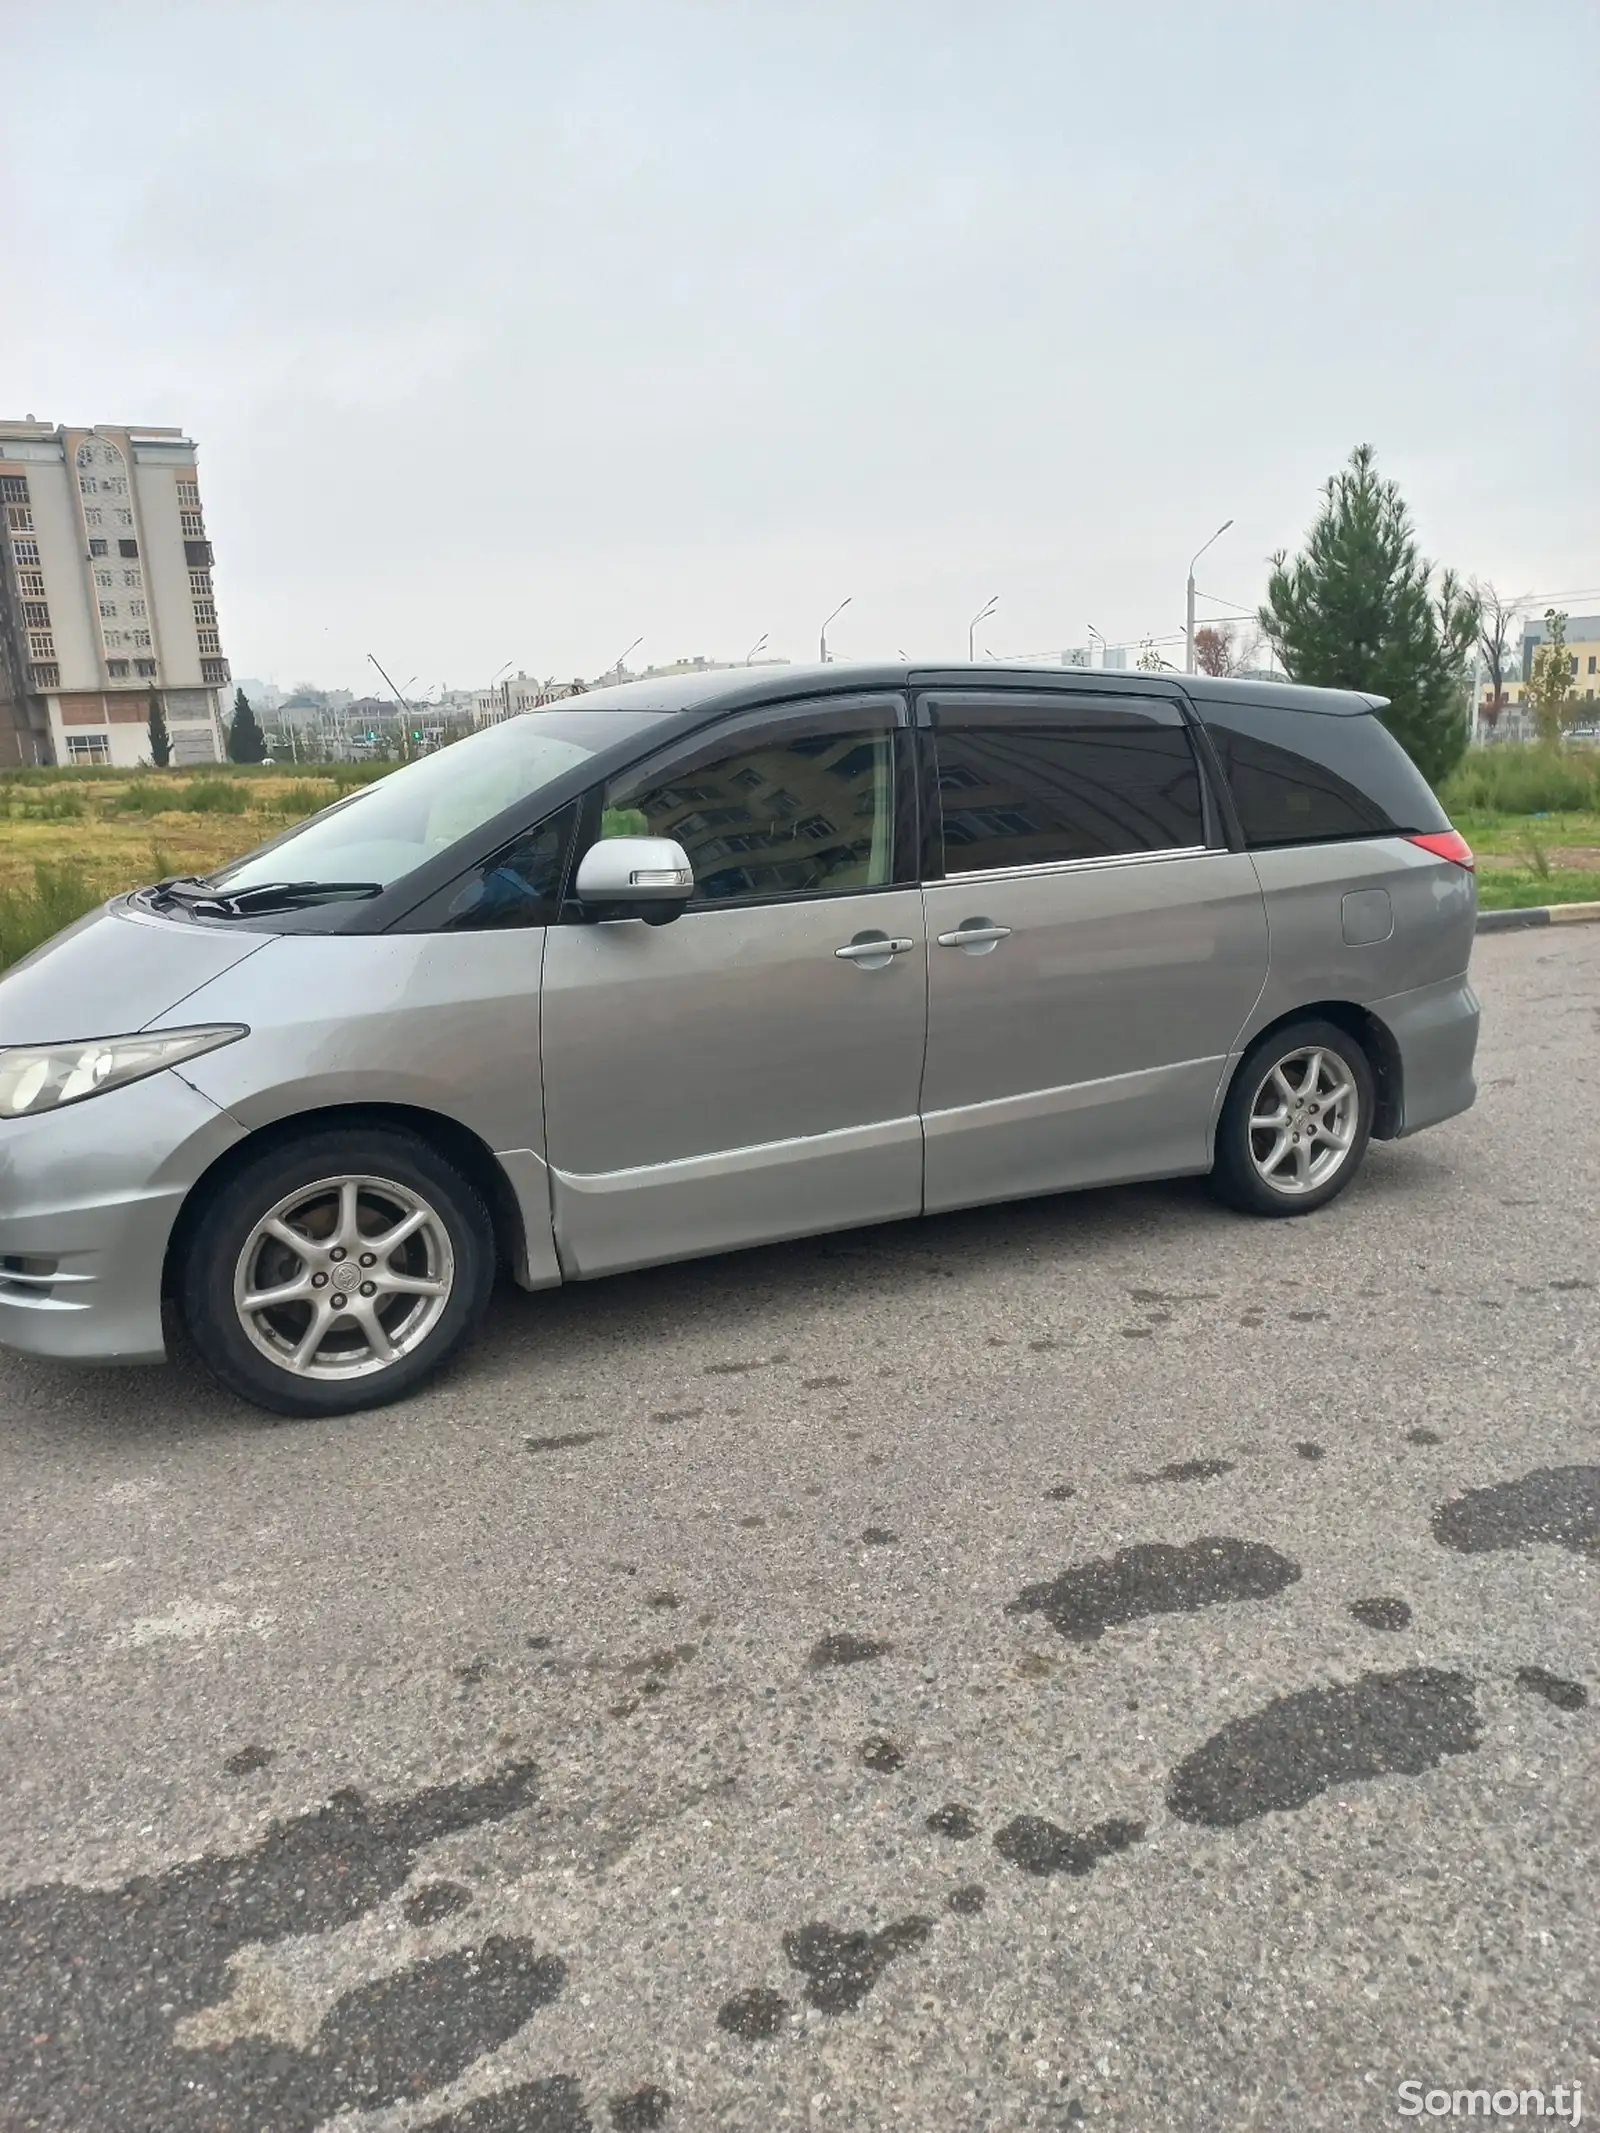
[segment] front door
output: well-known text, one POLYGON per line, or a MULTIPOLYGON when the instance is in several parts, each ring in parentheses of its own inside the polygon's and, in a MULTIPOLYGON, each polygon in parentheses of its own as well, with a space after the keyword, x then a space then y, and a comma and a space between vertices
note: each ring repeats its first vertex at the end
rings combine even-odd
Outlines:
POLYGON ((919 1212, 922 1150, 917 1104, 925 1034, 926 958, 911 811, 912 774, 901 698, 853 697, 736 717, 615 781, 602 797, 599 833, 669 835, 685 847, 697 878, 693 901, 673 924, 586 923, 570 911, 548 937, 540 1012, 546 1130, 557 1245, 565 1273, 583 1276, 919 1212))
POLYGON ((955 692, 923 700, 924 741, 935 749, 943 832, 943 875, 925 889, 929 963, 928 1051, 922 1098, 928 1210, 1074 1187, 1206 1169, 1218 1085, 1268 969, 1264 901, 1249 858, 1213 843, 1194 749, 1176 702, 1159 696, 955 692))

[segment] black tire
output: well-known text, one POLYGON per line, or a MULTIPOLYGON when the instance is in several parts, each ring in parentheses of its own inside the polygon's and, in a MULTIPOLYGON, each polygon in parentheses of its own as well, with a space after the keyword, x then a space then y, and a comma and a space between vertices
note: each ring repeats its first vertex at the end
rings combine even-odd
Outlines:
POLYGON ((325 1128, 263 1149, 220 1183, 199 1214, 184 1251, 177 1293, 188 1334, 205 1363, 226 1386, 261 1408, 291 1416, 334 1415, 392 1402, 411 1393, 459 1351, 480 1322, 492 1290, 497 1256, 492 1221, 475 1186, 419 1135, 386 1127, 325 1128), (365 1241, 376 1243, 394 1217, 411 1222, 423 1211, 415 1233, 380 1258, 337 1243, 346 1210, 365 1241), (242 1312, 236 1299, 236 1279, 247 1295, 266 1294, 281 1281, 266 1267, 276 1252, 283 1282, 317 1286, 279 1307, 242 1312), (298 1191, 309 1196, 282 1217, 308 1250, 302 1255, 260 1233, 262 1221, 298 1191), (294 1368, 287 1351, 309 1339, 318 1317, 324 1328, 305 1368, 294 1368), (379 1344, 393 1347, 394 1360, 383 1361, 379 1344), (338 1188, 347 1181, 355 1198, 343 1200, 338 1188))
MULTIPOLYGON (((1375 1106, 1375 1078, 1365 1049, 1345 1030, 1319 1018, 1308 1017, 1270 1032, 1250 1047, 1236 1072, 1218 1121, 1210 1186, 1216 1197, 1237 1210, 1274 1217, 1304 1215, 1326 1205, 1348 1186, 1364 1158, 1370 1138, 1375 1106), (1320 1155, 1334 1153, 1327 1134, 1328 1106, 1315 1104, 1323 1089, 1297 1086, 1298 1077, 1311 1069, 1309 1055, 1319 1051, 1340 1063, 1353 1089, 1353 1127, 1338 1159, 1320 1178, 1314 1172, 1320 1155), (1290 1094, 1278 1096, 1286 1117, 1282 1137, 1287 1143, 1274 1174, 1284 1182, 1274 1184, 1263 1168, 1280 1144, 1278 1131, 1259 1123, 1252 1134, 1252 1117, 1275 1098, 1267 1084, 1280 1067, 1290 1094), (1299 1173, 1301 1145, 1306 1146, 1309 1179, 1299 1173), (1290 1130, 1305 1126, 1304 1142, 1290 1130)), ((1335 1113, 1336 1128, 1343 1135, 1347 1112, 1335 1113)))

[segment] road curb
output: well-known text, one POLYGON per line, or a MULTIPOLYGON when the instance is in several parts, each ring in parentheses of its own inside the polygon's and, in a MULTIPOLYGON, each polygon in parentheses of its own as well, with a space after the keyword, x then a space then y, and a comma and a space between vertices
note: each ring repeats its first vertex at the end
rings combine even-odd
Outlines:
POLYGON ((1553 906, 1479 912, 1475 930, 1480 933, 1555 925, 1600 922, 1600 901, 1585 901, 1553 906))

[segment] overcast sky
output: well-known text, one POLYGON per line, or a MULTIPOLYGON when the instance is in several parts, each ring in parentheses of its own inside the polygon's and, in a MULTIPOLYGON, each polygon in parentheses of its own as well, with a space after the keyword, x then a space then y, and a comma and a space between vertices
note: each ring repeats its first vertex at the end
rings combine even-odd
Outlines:
POLYGON ((830 637, 838 656, 965 656, 969 615, 998 594, 978 647, 1009 656, 1180 630, 1187 558, 1223 518, 1236 521, 1199 570, 1203 591, 1253 606, 1273 548, 1299 542, 1323 479, 1363 439, 1405 487, 1429 553, 1523 593, 1600 591, 1600 6, 1596 2, 1072 0, 583 0, 34 6, 2 0, 0 415, 183 425, 199 442, 225 644, 237 674, 363 687, 371 649, 401 684, 479 684, 508 660, 532 673, 596 673, 642 632, 636 659, 814 653, 821 617, 851 596, 830 637))

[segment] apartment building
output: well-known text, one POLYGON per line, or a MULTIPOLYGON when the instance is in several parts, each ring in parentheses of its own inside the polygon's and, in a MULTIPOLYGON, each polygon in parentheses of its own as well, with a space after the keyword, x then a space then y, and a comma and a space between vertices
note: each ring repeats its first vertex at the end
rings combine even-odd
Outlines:
POLYGON ((0 766, 37 763, 135 765, 149 760, 148 724, 153 692, 162 703, 176 764, 223 759, 223 708, 230 670, 221 646, 212 576, 213 557, 200 498, 195 444, 174 427, 54 426, 31 419, 0 424, 0 766))

